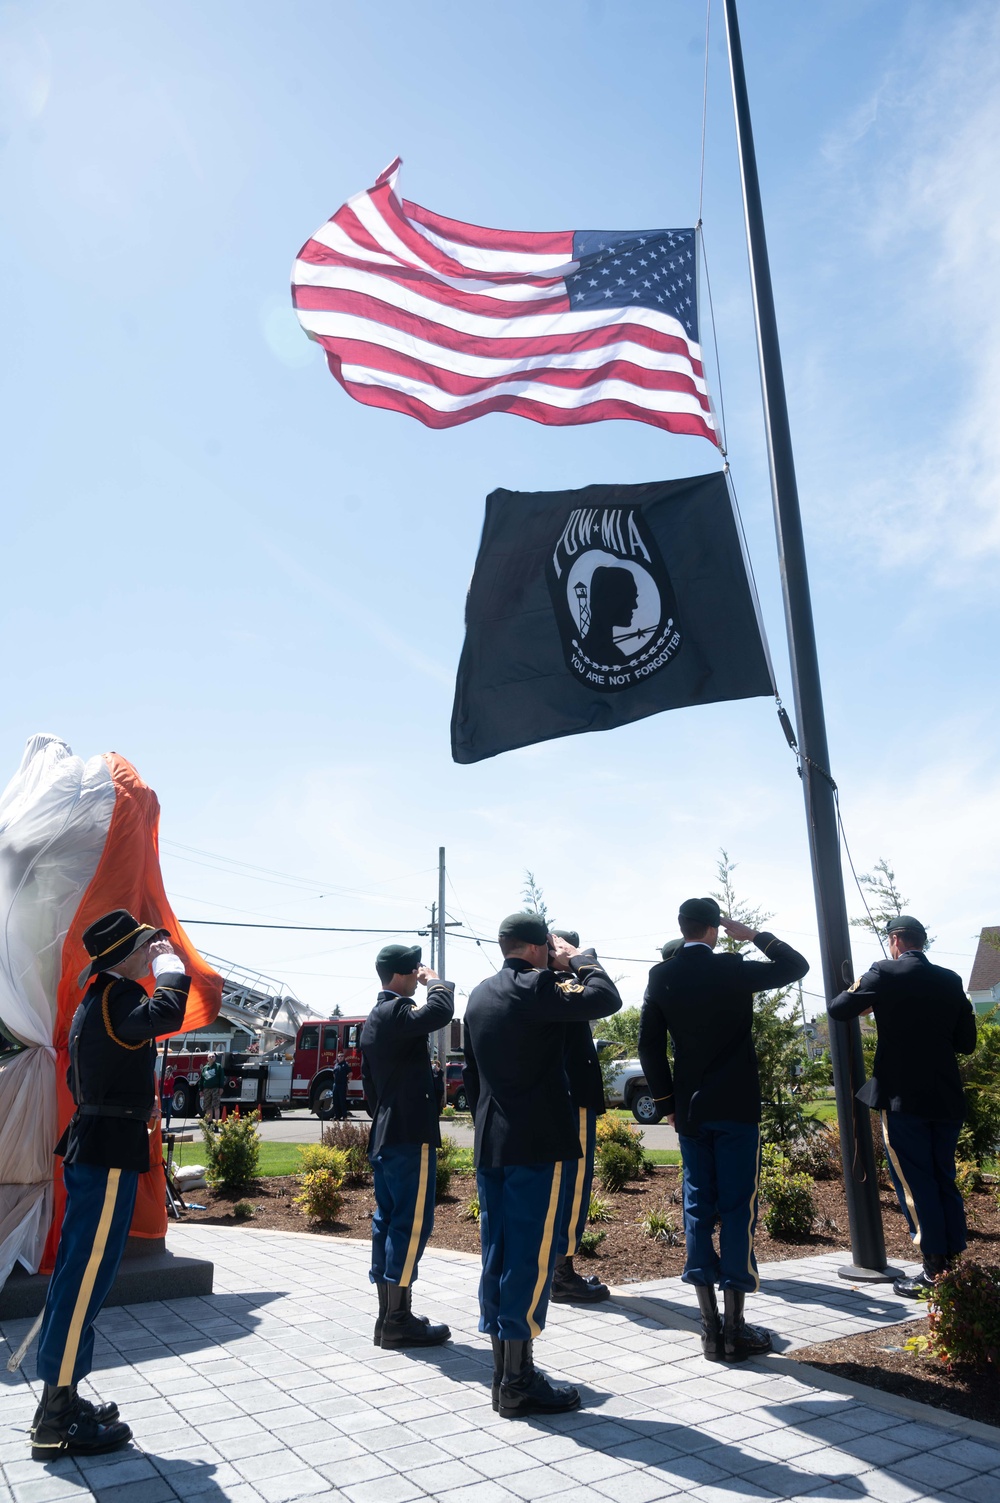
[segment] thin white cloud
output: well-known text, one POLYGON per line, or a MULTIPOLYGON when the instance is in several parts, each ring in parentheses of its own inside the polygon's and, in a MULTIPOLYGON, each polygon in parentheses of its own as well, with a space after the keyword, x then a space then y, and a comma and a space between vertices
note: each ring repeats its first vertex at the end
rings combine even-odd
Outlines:
POLYGON ((836 317, 820 362, 823 373, 814 385, 810 371, 811 422, 827 428, 820 442, 829 445, 827 519, 841 531, 847 517, 856 542, 866 549, 893 527, 894 564, 929 563, 938 583, 956 586, 992 578, 1000 542, 1000 303, 996 296, 1000 215, 1000 11, 991 3, 957 14, 949 9, 946 26, 922 9, 877 88, 827 140, 823 154, 828 170, 823 209, 825 224, 842 223, 844 244, 830 252, 827 266, 836 317))

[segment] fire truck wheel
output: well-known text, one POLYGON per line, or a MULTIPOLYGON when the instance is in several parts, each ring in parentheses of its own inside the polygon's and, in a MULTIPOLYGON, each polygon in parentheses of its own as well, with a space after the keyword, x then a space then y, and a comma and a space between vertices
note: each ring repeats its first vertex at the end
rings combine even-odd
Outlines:
POLYGON ((187 1117, 191 1103, 191 1091, 187 1082, 177 1081, 174 1086, 172 1097, 172 1114, 179 1117, 187 1117))
POLYGON ((319 1084, 314 1089, 310 1103, 311 1109, 319 1119, 324 1121, 332 1119, 334 1110, 332 1082, 327 1081, 319 1084))

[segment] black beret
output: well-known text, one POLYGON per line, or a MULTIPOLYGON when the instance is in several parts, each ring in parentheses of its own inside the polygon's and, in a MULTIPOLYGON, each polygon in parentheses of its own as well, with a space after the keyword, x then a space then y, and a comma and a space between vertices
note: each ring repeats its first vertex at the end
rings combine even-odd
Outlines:
POLYGON ((418 968, 421 962, 422 949, 420 945, 410 946, 396 943, 384 946, 379 952, 376 958, 376 968, 392 969, 393 973, 400 976, 409 974, 418 968))
POLYGON ((678 914, 679 920, 688 920, 706 927, 718 927, 721 919, 721 911, 717 902, 711 898, 692 898, 681 903, 678 914))
POLYGON ((514 939, 526 943, 541 945, 547 942, 549 931, 546 921, 538 914, 533 912, 519 912, 507 916, 499 926, 498 937, 514 939))
POLYGON ((579 947, 580 941, 579 934, 575 931, 554 929, 551 932, 554 936, 563 940, 574 947, 579 947))
POLYGON ((888 936, 894 933, 906 933, 920 939, 921 943, 927 943, 927 933, 925 928, 918 920, 908 915, 899 915, 891 920, 886 926, 885 933, 888 936))
POLYGON ((679 936, 663 944, 660 952, 663 960, 665 961, 671 958, 685 943, 683 937, 679 936))

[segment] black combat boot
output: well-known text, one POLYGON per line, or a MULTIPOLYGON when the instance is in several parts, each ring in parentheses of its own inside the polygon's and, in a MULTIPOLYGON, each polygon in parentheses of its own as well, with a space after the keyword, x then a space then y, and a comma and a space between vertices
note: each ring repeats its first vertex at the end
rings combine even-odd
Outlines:
POLYGON ((503 1344, 500 1338, 496 1336, 491 1336, 493 1363, 493 1372, 491 1394, 493 1411, 498 1411, 500 1406, 500 1390, 504 1373, 504 1355, 503 1344))
POLYGON ((744 1319, 745 1293, 728 1287, 724 1292, 724 1356, 726 1361, 739 1361, 768 1352, 772 1350, 770 1333, 764 1329, 748 1324, 744 1319))
POLYGON ((507 1420, 537 1413, 558 1413, 577 1409, 580 1405, 579 1391, 570 1385, 554 1383, 534 1368, 531 1340, 503 1341, 504 1370, 499 1396, 499 1415, 507 1420))
POLYGON ((572 1257, 557 1258, 551 1289, 550 1299, 556 1303, 590 1304, 600 1302, 608 1298, 610 1292, 607 1286, 595 1279, 584 1278, 574 1270, 572 1257))
POLYGON ((387 1304, 381 1336, 381 1348, 386 1349, 404 1347, 437 1345, 449 1340, 451 1333, 446 1324, 431 1324, 426 1317, 413 1316, 411 1309, 411 1286, 402 1287, 396 1284, 386 1284, 387 1304))
POLYGON ((724 1347, 723 1324, 719 1314, 715 1286, 694 1285, 702 1320, 701 1342, 704 1356, 711 1361, 720 1361, 724 1359, 724 1347))
MULTIPOLYGON (((119 1419, 119 1407, 114 1401, 99 1404, 95 1404, 86 1398, 79 1396, 76 1385, 71 1385, 71 1393, 78 1406, 81 1414, 92 1416, 99 1425, 108 1425, 119 1419)), ((38 1404, 31 1424, 30 1433, 32 1437, 42 1415, 44 1398, 38 1404)))
POLYGON ((59 1387, 46 1384, 43 1389, 41 1411, 32 1433, 32 1460, 51 1461, 62 1454, 93 1455, 117 1449, 132 1439, 132 1432, 128 1425, 118 1421, 106 1425, 97 1422, 91 1405, 89 1413, 82 1409, 73 1387, 59 1387))
POLYGON ((374 1345, 380 1348, 382 1334, 387 1308, 387 1291, 388 1287, 384 1282, 376 1281, 376 1287, 378 1302, 378 1313, 374 1331, 374 1345))
POLYGON ((913 1299, 926 1298, 933 1289, 937 1278, 946 1271, 948 1259, 942 1254, 923 1253, 923 1270, 913 1277, 897 1279, 893 1285, 894 1292, 901 1297, 913 1299))

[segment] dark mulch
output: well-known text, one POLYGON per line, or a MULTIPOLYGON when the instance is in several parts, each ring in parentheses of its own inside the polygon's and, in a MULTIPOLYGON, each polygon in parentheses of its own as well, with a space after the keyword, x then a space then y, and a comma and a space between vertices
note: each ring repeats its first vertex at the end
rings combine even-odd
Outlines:
POLYGON ((1000 1374, 957 1368, 950 1371, 934 1359, 904 1349, 908 1338, 927 1334, 928 1320, 920 1319, 793 1351, 793 1358, 837 1376, 995 1426, 1000 1426, 1000 1374))
MULTIPOLYGON (((594 1228, 607 1233, 595 1258, 581 1260, 610 1285, 672 1277, 682 1272, 684 1258, 679 1166, 658 1166, 647 1179, 630 1184, 616 1194, 597 1190, 610 1202, 613 1219, 594 1228), (665 1213, 674 1221, 676 1244, 649 1238, 639 1223, 651 1209, 665 1213)), ((339 1219, 331 1226, 312 1225, 291 1201, 299 1189, 294 1176, 263 1179, 255 1190, 237 1196, 204 1189, 189 1192, 189 1198, 206 1206, 206 1211, 189 1211, 187 1219, 197 1222, 311 1232, 329 1236, 368 1237, 374 1202, 370 1184, 346 1189, 339 1219), (238 1224, 231 1213, 234 1201, 248 1199, 256 1208, 254 1219, 238 1224)), ((839 1179, 815 1183, 816 1229, 810 1237, 788 1242, 771 1239, 760 1224, 756 1241, 757 1258, 761 1263, 849 1248, 846 1202, 839 1179)), ((431 1245, 478 1253, 480 1245, 478 1225, 462 1215, 475 1186, 472 1176, 454 1175, 450 1193, 437 1205, 431 1245)), ((992 1193, 981 1192, 970 1197, 970 1257, 993 1263, 1000 1252, 1000 1210, 992 1193)), ((881 1193, 887 1248, 890 1258, 914 1260, 912 1245, 891 1191, 881 1193)))

